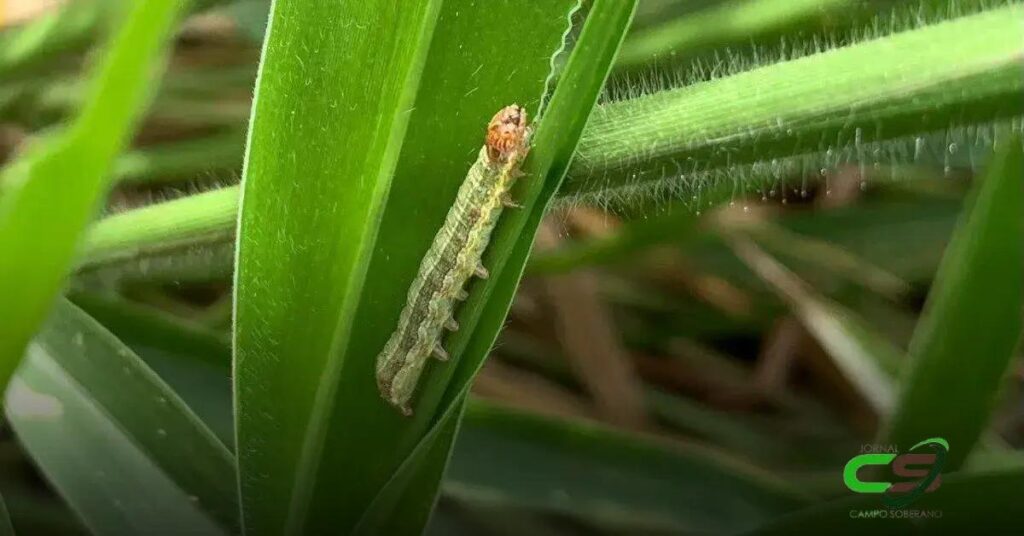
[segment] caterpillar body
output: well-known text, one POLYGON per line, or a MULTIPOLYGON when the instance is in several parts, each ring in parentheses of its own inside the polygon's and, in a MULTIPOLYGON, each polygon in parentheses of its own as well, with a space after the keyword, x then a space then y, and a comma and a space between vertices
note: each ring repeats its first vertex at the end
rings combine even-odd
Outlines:
POLYGON ((408 416, 412 414, 410 402, 425 366, 431 355, 443 361, 449 358, 442 345, 444 330, 455 331, 459 327, 453 317, 454 307, 468 296, 465 287, 471 277, 487 278, 488 273, 480 261, 504 206, 515 206, 509 196, 510 187, 521 174, 520 166, 529 149, 530 128, 527 124, 527 113, 522 107, 513 104, 500 110, 489 123, 485 142, 459 190, 455 201, 422 261, 407 294, 407 301, 400 314, 398 325, 376 360, 376 379, 382 398, 408 416))

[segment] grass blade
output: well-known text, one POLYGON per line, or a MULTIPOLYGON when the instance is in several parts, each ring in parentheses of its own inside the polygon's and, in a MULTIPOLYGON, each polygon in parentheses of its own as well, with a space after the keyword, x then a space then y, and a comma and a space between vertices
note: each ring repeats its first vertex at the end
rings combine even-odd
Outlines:
POLYGON ((27 451, 58 490, 96 534, 153 533, 221 533, 214 520, 229 532, 238 527, 233 458, 224 446, 162 381, 132 352, 94 320, 66 301, 60 301, 51 319, 33 343, 6 396, 7 417, 27 451))
POLYGON ((600 426, 556 420, 489 405, 478 401, 470 401, 445 486, 446 493, 458 497, 501 497, 497 501, 536 511, 567 513, 603 527, 618 526, 654 531, 723 534, 746 529, 808 504, 808 499, 780 480, 709 450, 688 445, 665 444, 624 434, 600 426))
MULTIPOLYGON (((541 6, 516 0, 475 4, 445 3, 441 8, 422 77, 414 85, 415 101, 397 108, 409 125, 393 173, 378 178, 390 187, 387 199, 355 200, 348 183, 359 177, 339 178, 337 165, 327 166, 327 171, 302 169, 293 179, 291 170, 277 170, 272 177, 289 184, 299 179, 309 187, 339 188, 337 195, 311 192, 307 201, 281 204, 281 191, 268 192, 266 199, 289 217, 268 218, 266 210, 255 210, 270 236, 285 239, 281 251, 267 251, 262 274, 246 273, 246 226, 243 214, 240 284, 245 288, 248 277, 259 282, 261 291, 252 306, 265 319, 283 307, 292 307, 271 321, 246 318, 248 304, 239 303, 238 334, 239 400, 245 398, 250 365, 260 389, 254 389, 249 411, 241 406, 242 427, 249 416, 277 415, 258 436, 282 443, 277 459, 259 462, 275 473, 297 453, 300 441, 307 443, 309 473, 300 484, 308 510, 303 530, 350 531, 430 425, 433 417, 432 404, 420 399, 414 417, 406 419, 382 402, 374 380, 374 359, 393 329, 420 261, 445 216, 482 140, 487 121, 501 107, 515 101, 535 111, 548 72, 551 54, 559 45, 570 0, 541 6), (328 216, 316 217, 326 197, 354 204, 352 210, 384 210, 381 216, 357 219, 375 232, 368 270, 359 275, 359 287, 339 289, 336 276, 311 267, 338 263, 302 257, 294 244, 334 244, 338 255, 351 255, 359 245, 350 238, 354 233, 327 225, 328 216), (279 355, 281 369, 243 363, 248 348, 258 348, 261 356, 279 355), (290 229, 288 219, 307 218, 301 231, 290 229), (318 408, 313 406, 312 394, 319 383, 323 390, 318 408), (246 340, 247 322, 262 340, 246 340), (277 426, 284 421, 297 429, 283 434, 277 426), (295 362, 302 362, 308 370, 292 371, 295 362), (325 288, 335 289, 341 297, 332 298, 325 288), (338 317, 342 307, 355 316, 338 317), (350 505, 339 516, 337 503, 350 505), (282 398, 294 402, 288 407, 279 406, 282 398), (263 339, 280 341, 269 347, 263 339), (332 476, 317 479, 313 472, 332 476), (516 31, 507 31, 511 20, 516 31)), ((320 140, 323 121, 348 108, 317 110, 305 118, 320 140)), ((340 143, 332 149, 316 148, 302 163, 314 166, 329 151, 351 155, 351 144, 340 143)), ((339 77, 361 88, 367 83, 342 67, 339 77)), ((339 129, 356 129, 363 123, 339 119, 330 121, 339 129)), ((338 91, 332 86, 308 90, 318 95, 338 91)), ((318 245, 308 247, 311 255, 330 250, 318 245)), ((275 27, 271 26, 268 55, 273 47, 275 27)), ((280 150, 273 150, 265 158, 277 161, 280 150)), ((293 88, 280 98, 294 99, 293 88)), ((367 136, 353 130, 350 134, 364 140, 367 136)), ((281 474, 295 474, 287 464, 281 474)), ((313 14, 317 25, 327 19, 313 14)), ((291 142, 306 145, 306 137, 291 142)), ((428 508, 435 494, 425 498, 428 508)), ((259 102, 255 128, 259 129, 259 102)), ((317 61, 338 61, 330 56, 317 61)), ((308 34, 308 27, 294 29, 308 34)))
POLYGON ((37 150, 14 163, 0 174, 0 273, 5 274, 0 280, 0 317, 4 318, 0 333, 0 387, 5 385, 29 339, 43 320, 71 265, 80 236, 106 189, 109 173, 114 160, 130 136, 151 92, 151 74, 161 63, 165 47, 180 14, 186 9, 188 1, 175 2, 142 2, 132 7, 95 68, 86 103, 67 130, 41 143, 37 150))
POLYGON ((70 297, 74 303, 102 324, 131 349, 179 395, 189 407, 229 449, 233 449, 234 431, 230 370, 231 362, 230 336, 210 330, 182 320, 161 310, 129 302, 123 299, 89 292, 73 292, 70 297))
MULTIPOLYGON (((392 3, 349 0, 331 3, 274 2, 256 89, 243 181, 235 293, 235 382, 236 430, 243 517, 247 534, 316 533, 315 520, 327 515, 315 495, 329 424, 333 415, 342 356, 337 354, 352 333, 356 299, 361 292, 382 211, 401 148, 441 2, 436 0, 399 6, 392 3)), ((335 517, 332 530, 344 532, 346 521, 335 517)), ((337 502, 328 507, 333 518, 337 502)), ((340 482, 329 478, 331 488, 340 482)))
POLYGON ((1014 350, 1020 339, 1024 301, 1024 190, 1020 181, 1024 171, 1024 155, 1019 138, 999 141, 1003 147, 976 188, 943 259, 924 314, 915 331, 910 346, 911 365, 902 380, 899 401, 883 436, 885 444, 895 444, 904 449, 927 437, 943 437, 951 444, 946 468, 953 469, 961 465, 987 425, 1002 381, 1014 358, 1014 350))
MULTIPOLYGON (((469 385, 490 349, 503 323, 520 278, 540 220, 558 187, 571 161, 579 136, 601 89, 635 9, 635 2, 598 0, 591 8, 581 34, 534 136, 532 153, 523 170, 530 176, 514 195, 526 208, 508 215, 495 231, 485 262, 492 274, 483 286, 483 291, 470 297, 458 318, 462 328, 451 337, 449 352, 458 359, 458 368, 427 371, 431 377, 418 404, 436 408, 437 418, 391 481, 400 483, 411 481, 423 484, 426 488, 440 476, 439 468, 447 458, 452 439, 455 435, 469 385), (434 380, 435 375, 443 377, 444 382, 434 380)), ((361 526, 364 531, 375 531, 387 526, 380 523, 386 511, 430 508, 422 502, 427 490, 397 499, 388 495, 399 493, 402 485, 385 489, 377 499, 361 526)))
POLYGON ((177 355, 183 359, 208 365, 224 372, 226 376, 230 369, 231 350, 229 335, 186 320, 156 308, 130 302, 122 298, 89 291, 72 291, 68 295, 72 302, 99 322, 130 347, 159 347, 166 353, 177 355))

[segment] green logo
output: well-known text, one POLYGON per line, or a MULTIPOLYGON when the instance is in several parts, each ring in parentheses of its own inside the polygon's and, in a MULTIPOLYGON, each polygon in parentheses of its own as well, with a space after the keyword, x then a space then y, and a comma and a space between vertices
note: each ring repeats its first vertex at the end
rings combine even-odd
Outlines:
POLYGON ((884 494, 881 501, 890 508, 902 508, 926 493, 935 491, 941 484, 941 475, 950 447, 944 438, 930 438, 916 444, 903 454, 897 454, 893 452, 876 452, 861 454, 851 459, 844 468, 843 475, 844 484, 853 492, 871 494, 884 494), (895 476, 914 480, 896 482, 864 481, 857 475, 863 467, 882 466, 889 467, 895 476))

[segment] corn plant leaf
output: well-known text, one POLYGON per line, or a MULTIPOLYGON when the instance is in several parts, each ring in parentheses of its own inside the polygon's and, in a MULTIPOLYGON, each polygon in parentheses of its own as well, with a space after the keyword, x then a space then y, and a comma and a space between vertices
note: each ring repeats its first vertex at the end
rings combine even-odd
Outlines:
POLYGON ((929 437, 944 437, 951 445, 946 467, 954 470, 964 461, 987 425, 1003 380, 1013 360, 1015 348, 1020 340, 1024 299, 1024 190, 1020 181, 1024 171, 1024 153, 1019 137, 1001 140, 1004 148, 992 161, 970 199, 946 252, 925 310, 910 344, 911 365, 902 380, 898 402, 882 440, 905 449, 929 437))
MULTIPOLYGON (((707 448, 651 440, 626 434, 597 425, 546 418, 469 399, 442 486, 442 495, 471 504, 484 504, 568 515, 580 520, 627 528, 677 531, 689 527, 717 533, 741 530, 807 505, 808 499, 793 487, 767 473, 707 448), (745 513, 741 515, 717 515, 716 510, 745 513)), ((230 413, 230 393, 226 359, 196 358, 203 354, 224 355, 222 345, 194 327, 165 319, 151 311, 107 297, 78 292, 74 300, 102 320, 156 370, 199 415, 230 413)), ((421 527, 424 519, 405 513, 397 530, 421 527)), ((448 457, 447 445, 438 440, 439 456, 448 457)), ((430 472, 420 472, 417 477, 434 477, 430 472)), ((429 528, 437 529, 435 516, 429 528)), ((428 511, 421 509, 414 512, 422 516, 428 511)))
POLYGON ((151 92, 153 74, 161 64, 166 44, 179 17, 190 2, 141 2, 129 9, 119 28, 106 47, 101 61, 95 66, 84 106, 66 130, 46 140, 0 173, 0 274, 0 318, 5 319, 0 325, 0 389, 6 384, 31 336, 43 321, 71 266, 79 238, 105 192, 114 159, 130 136, 151 92))
POLYGON ((447 494, 457 498, 486 500, 536 511, 568 514, 603 527, 627 527, 636 530, 725 534, 747 529, 810 504, 810 499, 782 480, 709 449, 643 439, 599 426, 546 418, 471 400, 455 448, 444 488, 447 494))
POLYGON ((21 442, 45 475, 89 527, 98 534, 156 533, 173 534, 219 534, 237 530, 237 503, 232 455, 168 386, 127 347, 84 312, 63 299, 31 346, 6 395, 6 415, 21 442))
MULTIPOLYGON (((381 401, 374 378, 374 361, 394 327, 409 285, 482 142, 488 120, 501 107, 516 102, 536 111, 551 61, 565 31, 570 0, 537 4, 520 0, 481 3, 427 2, 395 7, 391 2, 277 3, 273 9, 257 91, 244 178, 236 293, 235 372, 241 488, 246 528, 255 533, 352 531, 366 508, 430 427, 436 402, 418 401, 415 415, 409 420, 381 401), (346 27, 341 39, 330 29, 346 27)), ((423 382, 435 382, 429 370, 423 382)))
POLYGON ((525 207, 508 215, 496 230, 484 260, 491 273, 480 292, 471 294, 458 318, 462 328, 449 339, 449 349, 458 359, 458 368, 434 368, 444 380, 427 383, 419 403, 435 410, 437 418, 389 484, 376 499, 359 527, 364 533, 386 530, 385 513, 398 508, 402 511, 429 509, 433 504, 422 499, 435 496, 440 469, 449 455, 451 440, 455 437, 465 398, 472 380, 492 346, 503 324, 523 271, 537 228, 570 164, 581 133, 598 96, 636 7, 634 2, 598 1, 592 5, 583 28, 534 136, 531 156, 524 165, 525 183, 514 190, 514 195, 525 207), (395 497, 410 481, 422 486, 399 499, 395 497), (437 476, 431 478, 423 472, 437 476))

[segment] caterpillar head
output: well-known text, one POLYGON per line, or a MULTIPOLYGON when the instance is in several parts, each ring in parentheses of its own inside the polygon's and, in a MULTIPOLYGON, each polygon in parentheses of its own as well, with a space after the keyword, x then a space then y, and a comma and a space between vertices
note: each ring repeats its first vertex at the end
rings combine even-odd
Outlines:
POLYGON ((521 158, 525 155, 528 145, 529 128, 526 109, 516 104, 503 107, 492 119, 488 125, 486 140, 488 155, 492 162, 506 162, 515 156, 521 158))

